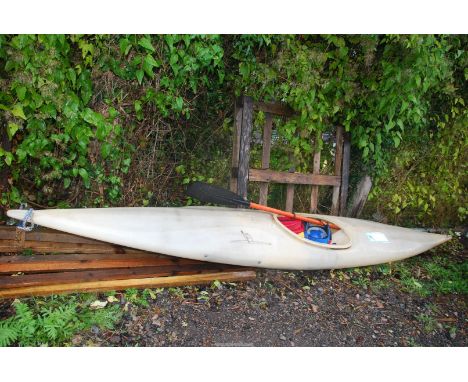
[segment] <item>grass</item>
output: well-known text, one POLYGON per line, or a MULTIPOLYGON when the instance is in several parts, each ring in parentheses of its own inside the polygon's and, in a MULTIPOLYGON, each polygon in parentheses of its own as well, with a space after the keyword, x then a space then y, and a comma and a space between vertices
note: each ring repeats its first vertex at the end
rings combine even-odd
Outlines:
POLYGON ((468 262, 459 256, 463 248, 460 243, 454 240, 454 243, 448 243, 426 255, 414 257, 403 261, 368 267, 354 268, 336 272, 340 279, 349 279, 352 284, 365 289, 382 290, 393 284, 397 285, 405 292, 418 294, 424 297, 434 294, 468 294, 468 262))
POLYGON ((424 314, 422 313, 418 315, 417 314, 416 318, 418 321, 422 323, 424 330, 426 333, 430 333, 434 332, 437 328, 437 324, 438 324, 437 320, 432 316, 428 314, 424 314))

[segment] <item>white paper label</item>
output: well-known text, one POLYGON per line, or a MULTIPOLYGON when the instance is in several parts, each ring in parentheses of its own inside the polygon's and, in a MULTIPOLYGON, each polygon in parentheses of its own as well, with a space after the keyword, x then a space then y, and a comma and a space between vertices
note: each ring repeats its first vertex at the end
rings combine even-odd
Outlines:
POLYGON ((366 233, 369 240, 369 241, 376 242, 389 242, 389 241, 383 232, 368 232, 366 233))

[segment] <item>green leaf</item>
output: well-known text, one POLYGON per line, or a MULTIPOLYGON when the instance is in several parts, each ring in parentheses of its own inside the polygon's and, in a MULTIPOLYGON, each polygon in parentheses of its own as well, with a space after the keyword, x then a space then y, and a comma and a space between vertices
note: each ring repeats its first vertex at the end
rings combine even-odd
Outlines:
POLYGON ((71 179, 69 178, 64 178, 64 188, 66 189, 70 186, 71 182, 71 179))
POLYGON ((87 122, 97 127, 101 126, 105 121, 104 117, 99 113, 95 112, 91 109, 90 108, 86 108, 81 114, 83 119, 87 122))
POLYGON ((15 89, 17 96, 20 101, 23 101, 25 97, 26 93, 26 89, 27 90, 25 86, 20 86, 15 89))
POLYGON ((367 158, 369 153, 369 148, 370 147, 366 146, 363 151, 363 158, 367 158))
POLYGON ((393 140, 396 148, 398 148, 399 144, 400 146, 400 141, 401 141, 399 137, 397 136, 393 136, 393 140))
POLYGON ((69 68, 67 72, 66 76, 70 81, 71 82, 73 87, 75 86, 76 82, 76 73, 74 69, 70 68, 69 68))
POLYGON ((81 167, 78 171, 78 173, 81 177, 83 180, 84 184, 86 188, 89 188, 90 184, 89 175, 86 169, 82 168, 81 167))
POLYGON ((120 39, 119 44, 120 50, 123 55, 127 56, 132 46, 131 42, 126 38, 122 38, 124 39, 120 39))
POLYGON ((109 143, 106 142, 102 144, 101 149, 101 154, 104 160, 105 159, 110 155, 112 149, 112 145, 109 143))
POLYGON ((12 140, 13 137, 20 128, 20 127, 18 124, 10 122, 7 126, 7 133, 10 140, 12 140))
POLYGON ((141 85, 143 78, 144 75, 144 71, 142 70, 137 70, 135 74, 139 84, 141 85))
POLYGON ((177 97, 175 100, 174 104, 173 102, 173 109, 176 111, 180 112, 182 110, 183 106, 183 99, 182 97, 177 97))
POLYGON ((395 126, 395 122, 392 120, 390 120, 386 125, 385 123, 385 128, 386 132, 388 132, 395 126))
POLYGON ((20 104, 15 104, 13 108, 12 110, 11 108, 11 112, 14 116, 22 119, 25 120, 27 119, 25 115, 23 110, 23 106, 20 104))
POLYGON ((27 152, 21 148, 19 146, 16 150, 16 155, 18 159, 18 162, 23 162, 27 155, 27 152))
POLYGON ((416 86, 419 87, 421 86, 421 78, 420 76, 416 76, 415 78, 416 86))
POLYGON ((77 94, 71 94, 67 100, 66 100, 64 105, 63 108, 63 113, 67 118, 71 118, 75 116, 78 112, 79 106, 79 98, 75 95, 77 94))
POLYGON ((404 125, 402 120, 400 119, 397 120, 397 124, 403 132, 404 129, 404 125))
POLYGON ((6 163, 6 164, 10 166, 12 162, 13 158, 13 157, 12 153, 7 151, 0 147, 0 158, 3 157, 6 163))
POLYGON ((250 68, 248 64, 243 62, 239 64, 239 70, 240 74, 244 77, 248 77, 250 73, 250 68))
POLYGON ((142 37, 137 44, 148 50, 152 52, 156 51, 155 50, 151 42, 150 38, 146 37, 142 37))
POLYGON ((140 100, 136 100, 134 104, 134 106, 136 114, 138 120, 142 120, 143 118, 142 106, 142 102, 140 100))
POLYGON ((137 113, 141 112, 142 108, 142 104, 140 100, 136 100, 134 103, 135 112, 137 113))
POLYGON ((153 68, 155 67, 159 67, 160 65, 160 63, 154 59, 152 55, 150 54, 146 54, 148 55, 144 58, 142 66, 143 69, 149 77, 153 78, 154 77, 153 68))
POLYGON ((147 54, 146 58, 145 56, 145 61, 147 61, 149 65, 154 66, 152 67, 157 67, 157 68, 161 66, 161 62, 155 59, 154 58, 151 54, 147 54))
POLYGON ((50 103, 49 103, 41 106, 40 110, 49 117, 56 119, 57 115, 57 113, 56 109, 54 105, 50 103))
POLYGON ((9 166, 11 166, 11 164, 13 160, 13 155, 9 152, 7 152, 5 156, 5 163, 9 166))
POLYGON ((103 141, 110 134, 112 127, 113 126, 108 123, 104 122, 104 123, 98 125, 96 131, 96 137, 99 141, 103 141))
POLYGON ((14 318, 9 318, 11 319, 1 321, 0 324, 0 347, 4 347, 8 346, 17 340, 18 334, 18 330, 16 326, 12 320, 14 318))

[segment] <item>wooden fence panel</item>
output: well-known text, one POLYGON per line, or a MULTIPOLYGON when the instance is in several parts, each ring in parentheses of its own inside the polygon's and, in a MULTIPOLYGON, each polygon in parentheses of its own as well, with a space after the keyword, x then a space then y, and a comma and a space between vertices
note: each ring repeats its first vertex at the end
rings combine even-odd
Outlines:
POLYGON ((319 193, 319 186, 329 186, 333 187, 331 214, 343 214, 346 208, 348 188, 349 166, 349 134, 345 134, 342 126, 337 126, 336 131, 335 160, 334 175, 320 174, 320 165, 321 157, 319 141, 322 136, 316 135, 314 145, 313 173, 309 174, 297 173, 292 169, 288 172, 275 171, 270 169, 270 158, 272 131, 272 115, 287 117, 291 117, 296 114, 289 106, 278 102, 263 102, 253 101, 251 97, 243 96, 236 102, 234 131, 233 136, 233 153, 231 179, 231 189, 247 199, 248 181, 260 182, 259 204, 267 205, 269 185, 272 182, 286 184, 286 211, 293 211, 295 184, 311 185, 310 212, 317 212, 319 193), (250 154, 250 144, 253 127, 253 111, 261 111, 266 113, 266 120, 263 132, 262 162, 261 169, 249 168, 250 154))

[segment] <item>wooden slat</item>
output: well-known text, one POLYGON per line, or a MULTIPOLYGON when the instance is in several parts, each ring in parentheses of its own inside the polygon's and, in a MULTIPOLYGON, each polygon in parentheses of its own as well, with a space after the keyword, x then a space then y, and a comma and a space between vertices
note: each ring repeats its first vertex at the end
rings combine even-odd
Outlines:
MULTIPOLYGON (((287 184, 286 193, 286 203, 285 208, 287 212, 291 212, 293 211, 294 197, 294 184, 287 184)), ((294 173, 296 167, 292 166, 289 170, 290 173, 294 173)), ((291 155, 290 154, 289 159, 291 161, 293 160, 293 156, 291 155)))
POLYGON ((126 254, 122 255, 110 254, 93 254, 87 255, 79 254, 57 255, 9 256, 0 256, 0 273, 31 272, 39 272, 69 270, 98 269, 111 268, 142 267, 181 264, 195 264, 200 262, 194 260, 184 259, 148 253, 149 254, 141 254, 126 254))
POLYGON ((249 178, 251 181, 284 183, 310 185, 318 185, 339 186, 341 181, 341 177, 333 175, 322 175, 298 173, 294 173, 275 171, 271 170, 249 169, 249 178))
MULTIPOLYGON (((79 236, 77 235, 67 233, 50 229, 42 228, 36 228, 30 232, 25 232, 25 241, 41 241, 61 243, 72 243, 91 244, 110 245, 104 242, 79 236)), ((0 226, 0 240, 15 240, 16 236, 16 230, 14 226, 0 226)))
POLYGON ((108 269, 102 269, 68 272, 30 274, 26 274, 11 276, 0 276, 0 289, 8 289, 22 287, 51 285, 110 280, 117 280, 156 277, 193 274, 224 271, 233 271, 246 270, 239 267, 213 263, 208 264, 202 263, 197 264, 185 264, 177 266, 172 265, 156 266, 136 268, 108 269))
MULTIPOLYGON (((266 119, 264 128, 263 133, 262 161, 262 169, 268 169, 270 164, 271 139, 272 135, 272 125, 273 119, 271 113, 266 113, 265 116, 266 119)), ((260 183, 260 189, 259 204, 267 205, 268 189, 268 183, 260 183)))
POLYGON ((343 152, 343 127, 338 125, 336 130, 335 163, 335 176, 339 177, 340 181, 340 184, 334 186, 333 191, 332 198, 331 215, 339 215, 339 198, 340 194, 341 175, 343 152))
POLYGON ((76 292, 78 291, 95 292, 113 290, 122 290, 130 288, 145 288, 168 287, 204 284, 208 284, 216 280, 224 282, 253 280, 256 276, 255 271, 249 270, 248 271, 226 272, 218 272, 202 274, 161 277, 155 277, 139 279, 97 281, 55 285, 25 287, 19 288, 0 290, 0 298, 6 298, 28 296, 34 296, 76 292))
POLYGON ((287 185, 286 194, 286 202, 285 209, 287 212, 291 212, 293 211, 294 197, 294 186, 293 184, 289 184, 287 185))
POLYGON ((242 104, 239 104, 239 101, 235 103, 234 115, 233 138, 233 145, 231 166, 232 170, 231 172, 230 187, 231 192, 237 192, 239 158, 240 138, 242 122, 242 104))
MULTIPOLYGON (((315 139, 314 146, 313 169, 313 174, 318 175, 320 172, 320 160, 321 154, 320 147, 321 133, 317 132, 315 139)), ((318 185, 312 185, 311 192, 310 213, 316 213, 318 204, 319 189, 318 185)))
POLYGON ((237 186, 237 193, 247 199, 247 190, 249 178, 250 145, 252 129, 253 129, 253 99, 250 97, 243 97, 242 118, 242 126, 240 140, 239 160, 237 186))
POLYGON ((110 244, 93 244, 71 243, 41 242, 43 241, 25 241, 24 244, 18 242, 14 240, 0 240, 0 253, 20 252, 26 249, 30 249, 38 253, 77 253, 90 254, 94 253, 119 254, 129 254, 146 253, 143 251, 110 244))
POLYGON ((254 102, 253 105, 254 110, 259 111, 261 111, 269 113, 276 115, 289 117, 294 115, 295 113, 293 109, 291 108, 286 104, 279 102, 254 102))
POLYGON ((341 179, 340 196, 340 200, 339 215, 345 215, 346 211, 346 206, 348 194, 349 182, 350 158, 351 145, 350 138, 350 133, 345 132, 344 136, 343 153, 342 172, 341 176, 342 180, 341 179))

